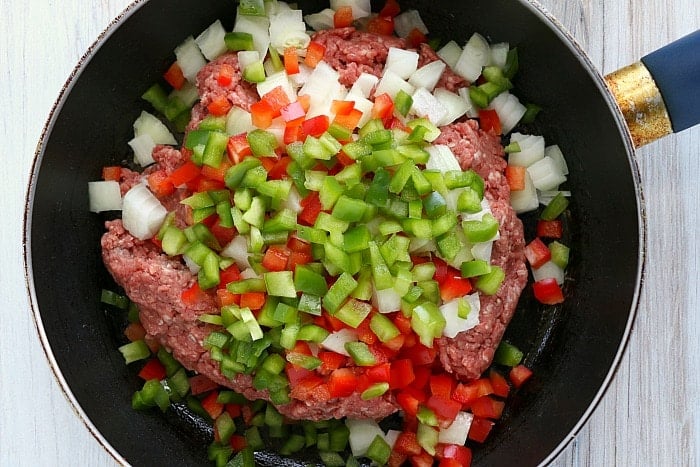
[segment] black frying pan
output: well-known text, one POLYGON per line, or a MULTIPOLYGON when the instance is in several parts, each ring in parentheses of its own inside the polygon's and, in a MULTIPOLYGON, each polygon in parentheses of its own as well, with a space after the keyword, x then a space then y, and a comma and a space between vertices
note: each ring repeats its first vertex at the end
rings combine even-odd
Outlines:
MULTIPOLYGON (((589 415, 609 381, 624 348, 636 308, 644 261, 643 207, 632 145, 623 121, 603 81, 583 54, 551 19, 526 0, 406 1, 401 5, 419 9, 433 36, 464 41, 476 30, 495 41, 507 41, 519 47, 522 67, 515 84, 519 95, 545 108, 535 125, 522 130, 539 134, 562 147, 571 171, 569 187, 574 194, 568 221, 573 258, 568 270, 565 305, 558 307, 540 307, 526 291, 505 337, 527 352, 525 363, 535 371, 535 379, 510 399, 503 417, 486 444, 475 449, 475 465, 533 465, 553 458, 589 415)), ((64 386, 119 461, 140 465, 209 465, 205 453, 211 432, 187 411, 169 411, 166 415, 133 412, 130 406, 131 394, 141 386, 133 368, 126 367, 116 347, 123 343, 121 323, 100 304, 100 289, 114 287, 100 260, 99 244, 104 218, 88 212, 87 182, 99 179, 102 166, 124 163, 131 153, 126 143, 132 136, 132 122, 145 106, 138 96, 161 75, 173 58, 172 52, 185 36, 200 32, 219 17, 231 28, 233 6, 231 0, 200 0, 196 6, 186 0, 152 0, 134 4, 81 66, 54 109, 33 169, 26 222, 26 259, 32 304, 40 332, 64 386)), ((271 455, 258 458, 269 465, 294 464, 271 455)), ((321 9, 322 2, 300 0, 299 5, 308 11, 321 9)))

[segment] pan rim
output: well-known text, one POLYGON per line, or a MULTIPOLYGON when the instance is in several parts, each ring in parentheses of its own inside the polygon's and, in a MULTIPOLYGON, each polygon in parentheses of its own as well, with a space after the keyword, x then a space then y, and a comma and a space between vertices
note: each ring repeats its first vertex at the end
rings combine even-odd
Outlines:
MULTIPOLYGON (((647 229, 644 195, 638 165, 635 158, 635 149, 621 113, 601 74, 579 43, 556 17, 549 12, 538 0, 518 0, 552 30, 569 49, 596 84, 614 119, 624 146, 635 188, 639 236, 638 262, 635 288, 626 325, 619 346, 608 371, 593 399, 571 430, 539 465, 547 465, 554 461, 571 442, 588 421, 607 391, 619 368, 630 341, 630 335, 638 310, 640 297, 646 271, 647 229)), ((34 193, 47 139, 54 127, 58 113, 84 70, 101 47, 128 18, 146 4, 149 0, 134 0, 108 24, 82 55, 64 83, 58 96, 51 109, 38 141, 31 166, 29 182, 26 192, 23 225, 23 253, 25 280, 32 316, 44 354, 61 391, 82 423, 97 441, 118 464, 128 466, 128 462, 99 431, 85 412, 66 381, 55 357, 43 325, 35 290, 31 246, 31 235, 34 193)))

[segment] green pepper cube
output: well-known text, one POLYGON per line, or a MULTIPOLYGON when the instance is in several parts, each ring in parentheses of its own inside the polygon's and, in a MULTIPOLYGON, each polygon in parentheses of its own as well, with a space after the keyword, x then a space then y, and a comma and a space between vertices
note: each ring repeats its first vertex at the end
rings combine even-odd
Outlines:
POLYGON ((294 283, 292 271, 280 271, 276 272, 268 272, 263 274, 266 288, 269 295, 281 297, 296 298, 297 292, 294 283))
POLYGON ((348 353, 357 366, 374 366, 376 363, 376 358, 369 348, 366 343, 359 341, 355 342, 349 342, 345 343, 345 348, 348 353))
POLYGON ((318 296, 324 296, 328 290, 327 284, 325 279, 322 275, 317 273, 309 267, 305 265, 297 265, 294 274, 294 285, 297 291, 299 291, 318 296))
POLYGON ((372 309, 372 305, 369 303, 351 298, 341 307, 335 312, 334 317, 338 319, 353 328, 357 328, 361 323, 370 313, 372 309))
POLYGON ((350 295, 358 284, 350 273, 343 272, 329 289, 322 300, 323 306, 329 313, 334 314, 340 307, 343 303, 350 295))
POLYGON ((351 198, 345 195, 341 195, 337 200, 333 208, 332 213, 333 217, 348 222, 359 222, 363 217, 367 208, 367 204, 361 200, 351 198))

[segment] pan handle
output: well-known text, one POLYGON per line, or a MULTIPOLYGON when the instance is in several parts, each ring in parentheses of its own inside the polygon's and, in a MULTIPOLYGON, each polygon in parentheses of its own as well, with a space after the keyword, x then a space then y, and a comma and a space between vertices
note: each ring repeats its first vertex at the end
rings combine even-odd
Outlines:
POLYGON ((638 62, 607 75, 605 79, 625 118, 635 146, 639 147, 674 132, 678 132, 700 123, 700 29, 644 57, 638 62))

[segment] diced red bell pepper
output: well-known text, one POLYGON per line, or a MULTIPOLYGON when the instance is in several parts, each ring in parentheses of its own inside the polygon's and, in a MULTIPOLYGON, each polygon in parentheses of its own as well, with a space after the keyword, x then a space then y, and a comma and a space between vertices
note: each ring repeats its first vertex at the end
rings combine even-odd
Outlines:
POLYGON ((334 28, 343 28, 348 27, 352 25, 353 19, 352 7, 348 6, 341 6, 335 11, 334 16, 334 28))
POLYGON ((386 465, 389 467, 400 467, 406 463, 409 457, 394 450, 392 450, 386 465))
POLYGON ((410 457, 410 462, 413 467, 432 467, 434 460, 431 455, 424 451, 419 454, 410 457))
POLYGON ((385 347, 393 352, 399 352, 403 346, 406 338, 403 334, 399 334, 399 335, 383 343, 385 347))
POLYGON ((105 181, 119 181, 121 177, 121 166, 107 166, 102 168, 102 179, 105 181))
POLYGON ((266 129, 271 125, 272 121, 275 116, 275 112, 271 105, 266 100, 261 100, 251 105, 250 107, 252 122, 255 127, 262 129, 266 129))
POLYGON ((333 100, 331 106, 331 113, 338 115, 346 115, 350 113, 354 108, 354 101, 338 100, 333 100))
POLYGON ((142 368, 137 375, 145 381, 152 380, 152 379, 161 380, 166 377, 166 372, 165 368, 161 362, 156 358, 151 358, 142 368))
POLYGON ((494 394, 500 397, 506 398, 510 391, 510 387, 505 377, 496 370, 492 368, 489 372, 489 378, 494 394))
POLYGON ((193 395, 198 395, 203 394, 207 392, 212 391, 218 388, 218 384, 214 382, 206 376, 201 374, 193 376, 189 378, 190 392, 193 395))
POLYGON ((239 452, 247 447, 247 442, 245 436, 235 434, 231 436, 229 443, 234 452, 239 452))
POLYGON ((227 144, 227 151, 229 159, 232 163, 236 164, 243 160, 246 157, 252 154, 252 150, 251 149, 245 133, 241 133, 241 134, 230 137, 227 144))
POLYGON ((264 306, 266 299, 266 294, 263 292, 247 292, 240 295, 240 307, 244 308, 248 308, 252 310, 260 310, 264 306))
POLYGON ((480 109, 479 114, 480 128, 484 131, 499 135, 502 133, 502 129, 500 119, 496 111, 492 109, 480 109))
POLYGON ((534 268, 539 268, 551 259, 551 252, 547 246, 538 236, 528 244, 526 246, 524 250, 525 255, 530 265, 534 268))
POLYGON ((447 459, 441 459, 438 463, 438 467, 462 467, 465 465, 471 465, 469 464, 463 464, 458 461, 459 460, 449 458, 447 459))
MULTIPOLYGON (((455 274, 450 266, 448 266, 446 262, 437 257, 432 259, 432 261, 435 266, 434 280, 441 284, 447 279, 448 275, 454 277, 455 277, 455 274)), ((458 271, 456 276, 462 276, 458 271)))
POLYGON ((328 324, 328 328, 334 331, 338 331, 347 328, 344 322, 343 322, 331 315, 324 311, 323 315, 328 324))
POLYGON ((287 270, 295 271, 297 265, 302 265, 307 264, 313 261, 313 258, 311 254, 304 253, 298 252, 291 252, 288 261, 287 266, 287 270))
POLYGON ((384 93, 377 96, 375 96, 375 100, 372 108, 371 113, 372 118, 377 118, 384 119, 392 116, 394 107, 394 104, 391 97, 388 93, 384 93))
POLYGON ((345 366, 348 361, 348 357, 338 353, 330 351, 319 351, 318 356, 322 363, 319 369, 322 374, 329 374, 333 371, 345 366))
POLYGON ((410 48, 418 48, 421 43, 427 43, 428 40, 426 35, 421 31, 417 28, 413 28, 409 33, 406 40, 410 48))
POLYGON ((215 116, 223 116, 227 114, 232 107, 231 102, 227 99, 225 95, 220 95, 212 100, 207 106, 209 113, 215 116))
POLYGON ((241 405, 237 404, 233 404, 229 403, 230 404, 225 404, 225 411, 233 418, 241 417, 242 411, 241 405))
POLYGON ((226 188, 224 182, 222 182, 217 180, 213 180, 201 177, 197 180, 196 191, 200 192, 209 191, 215 191, 222 190, 226 188))
POLYGON ((373 382, 389 382, 391 377, 391 370, 392 364, 388 362, 382 364, 367 368, 365 371, 365 373, 369 379, 373 382))
POLYGON ((324 382, 322 378, 312 373, 311 375, 295 383, 292 387, 290 393, 291 397, 302 400, 308 400, 325 401, 329 400, 331 396, 327 386, 324 382))
POLYGON ((206 293, 201 290, 197 282, 194 282, 192 286, 184 290, 181 294, 181 298, 182 302, 186 305, 193 305, 199 303, 201 300, 206 299, 206 293))
POLYGON ((305 136, 301 124, 296 121, 287 124, 284 131, 283 138, 283 143, 286 145, 299 141, 300 142, 304 142, 305 136))
POLYGON ((170 66, 163 76, 165 80, 169 84, 174 88, 180 90, 184 85, 186 80, 180 67, 177 61, 170 66))
POLYGON ((561 220, 556 219, 554 220, 538 220, 536 231, 537 237, 545 238, 560 239, 563 234, 563 228, 561 220))
POLYGON ((221 246, 227 245, 235 236, 236 232, 234 227, 225 227, 221 226, 219 219, 210 227, 210 230, 221 246))
POLYGON ((291 252, 286 246, 276 245, 271 245, 266 251, 262 261, 262 266, 266 268, 269 271, 273 271, 277 272, 286 270, 289 257, 291 252))
POLYGON ((298 385, 300 381, 313 377, 319 377, 313 371, 291 364, 287 364, 285 367, 285 372, 289 381, 291 387, 294 387, 298 385))
POLYGON ((415 417, 419 409, 421 403, 425 402, 425 396, 418 391, 411 388, 406 388, 396 394, 396 401, 405 413, 410 416, 415 417))
POLYGON ((217 402, 218 395, 218 391, 214 390, 209 393, 201 402, 202 406, 212 419, 216 419, 222 413, 224 408, 224 404, 217 402))
POLYGON ((299 73, 299 65, 297 49, 294 47, 285 47, 283 58, 285 70, 288 75, 293 75, 299 73))
POLYGON ((363 115, 362 111, 354 108, 346 114, 336 114, 333 122, 346 128, 350 130, 354 130, 358 125, 363 115))
POLYGON ((428 386, 430 378, 432 374, 432 370, 430 366, 418 366, 414 368, 415 380, 411 383, 411 387, 421 390, 425 390, 428 386))
POLYGON ((482 443, 486 440, 489 434, 495 423, 491 420, 484 418, 475 417, 472 421, 468 435, 468 437, 470 440, 482 443))
POLYGON ((521 191, 525 189, 525 184, 526 178, 527 168, 523 166, 508 165, 505 170, 505 174, 509 187, 510 191, 521 191))
POLYGON ((393 17, 397 16, 400 12, 400 6, 397 0, 387 0, 383 8, 379 11, 379 16, 388 16, 393 17))
POLYGON ((309 43, 304 61, 306 65, 314 69, 318 63, 323 59, 326 50, 325 46, 318 42, 313 41, 309 43))
POLYGON ((391 389, 399 389, 404 388, 411 384, 415 379, 413 363, 410 359, 403 359, 394 360, 391 364, 390 371, 390 378, 389 380, 391 389))
POLYGON ((541 303, 548 305, 553 305, 565 302, 564 301, 564 297, 562 289, 554 278, 547 278, 533 283, 533 290, 535 298, 541 303))
POLYGON ((322 208, 318 192, 311 192, 308 196, 301 200, 302 211, 298 214, 298 219, 300 223, 309 226, 313 226, 322 208))
MULTIPOLYGON (((450 460, 455 462, 460 466, 470 466, 472 459, 472 450, 465 446, 452 444, 440 444, 438 447, 438 451, 440 455, 440 460, 450 460)), ((442 462, 439 466, 443 466, 442 462)))
POLYGON ((516 388, 520 388, 527 380, 529 380, 533 373, 530 369, 521 364, 512 368, 509 374, 509 378, 513 384, 516 388))
POLYGON ((456 401, 439 396, 431 396, 426 403, 426 406, 432 410, 440 419, 447 421, 453 421, 462 408, 462 404, 456 401))
POLYGON ((230 86, 232 82, 235 71, 234 67, 230 64, 224 63, 219 67, 219 71, 217 77, 217 82, 220 86, 225 87, 230 86))
POLYGON ((240 271, 237 265, 235 263, 224 270, 220 271, 220 283, 224 288, 226 284, 240 280, 240 271))
POLYGON ((433 363, 437 355, 437 350, 434 348, 429 348, 419 343, 414 346, 409 348, 404 347, 401 352, 401 356, 404 358, 409 358, 413 362, 414 366, 429 365, 433 363))
POLYGON ((332 398, 341 397, 347 397, 354 393, 357 387, 358 382, 357 377, 350 368, 339 368, 331 373, 328 380, 328 388, 332 398))
POLYGON ((267 102, 270 106, 273 112, 273 116, 276 117, 280 115, 281 109, 290 104, 291 103, 289 97, 282 87, 283 86, 277 86, 264 94, 261 100, 267 102))
POLYGON ((475 417, 487 418, 492 419, 497 419, 501 416, 505 403, 501 401, 496 400, 490 396, 483 396, 470 403, 471 410, 475 417))
POLYGON ((276 161, 272 167, 268 172, 268 180, 279 180, 287 178, 287 168, 292 161, 290 157, 285 156, 276 161))
POLYGON ((371 314, 370 314, 357 326, 356 331, 359 340, 369 345, 375 344, 378 340, 376 334, 371 330, 370 326, 371 314))
POLYGON ((217 303, 219 307, 234 305, 240 305, 240 294, 234 294, 227 290, 225 285, 220 282, 217 286, 216 294, 217 296, 217 303))
POLYGON ((481 379, 467 383, 458 383, 452 394, 452 399, 464 405, 468 405, 478 398, 494 393, 493 388, 489 379, 487 378, 479 378, 481 379))
POLYGON ((431 375, 429 381, 430 390, 432 395, 435 396, 441 397, 445 399, 450 399, 452 394, 454 379, 453 377, 444 373, 439 374, 431 375))
POLYGON ((306 135, 310 135, 316 137, 321 136, 324 132, 328 130, 330 124, 328 115, 319 115, 306 120, 302 124, 302 130, 306 135))
POLYGON ((191 161, 188 161, 173 171, 169 176, 170 182, 176 187, 181 186, 197 178, 200 174, 200 168, 191 161))
POLYGON ((403 334, 407 334, 412 331, 411 324, 411 320, 402 313, 396 313, 396 314, 393 320, 394 324, 399 330, 403 334))
POLYGON ((149 174, 147 178, 148 184, 150 189, 157 198, 161 198, 174 194, 175 188, 170 179, 162 169, 149 174))
POLYGON ((367 25, 367 31, 371 33, 382 35, 392 35, 394 32, 394 22, 393 17, 389 16, 377 16, 369 21, 367 25))
POLYGON ((400 433, 394 445, 393 449, 399 453, 409 456, 414 456, 420 454, 423 448, 418 444, 416 433, 407 431, 403 431, 405 432, 400 433))
POLYGON ((458 297, 462 297, 470 293, 472 289, 472 285, 470 280, 462 277, 447 277, 440 285, 440 295, 443 301, 446 302, 458 297))
POLYGON ((214 180, 220 182, 224 182, 225 178, 225 174, 228 169, 233 165, 227 158, 221 161, 218 167, 212 167, 208 165, 202 165, 201 170, 201 176, 205 178, 210 180, 214 180))

